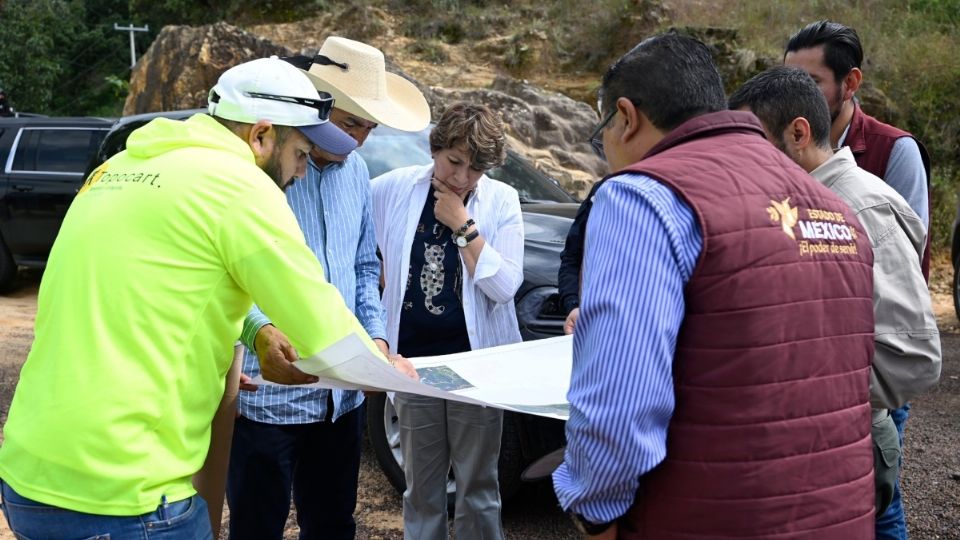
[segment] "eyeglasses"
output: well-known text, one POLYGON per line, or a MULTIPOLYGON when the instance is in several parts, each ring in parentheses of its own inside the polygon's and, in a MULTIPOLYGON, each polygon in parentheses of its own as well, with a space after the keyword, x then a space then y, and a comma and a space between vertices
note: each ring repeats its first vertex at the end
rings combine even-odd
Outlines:
POLYGON ((592 149, 599 158, 606 160, 603 143, 601 132, 610 121, 616 113, 618 109, 615 109, 609 113, 597 127, 590 136, 589 140, 592 149))
POLYGON ((319 99, 308 98, 292 96, 286 96, 253 92, 243 92, 246 96, 254 98, 265 99, 293 103, 310 107, 316 109, 319 117, 321 121, 328 121, 334 104, 334 99, 330 93, 318 91, 319 99))
MULTIPOLYGON (((606 159, 601 132, 616 114, 618 108, 614 108, 602 121, 593 132, 589 139, 590 144, 592 149, 597 156, 606 161, 606 159)), ((602 96, 597 103, 597 110, 602 112, 602 96)), ((634 99, 630 99, 631 103, 635 108, 639 106, 639 101, 634 99)), ((614 106, 617 100, 613 100, 614 106)))

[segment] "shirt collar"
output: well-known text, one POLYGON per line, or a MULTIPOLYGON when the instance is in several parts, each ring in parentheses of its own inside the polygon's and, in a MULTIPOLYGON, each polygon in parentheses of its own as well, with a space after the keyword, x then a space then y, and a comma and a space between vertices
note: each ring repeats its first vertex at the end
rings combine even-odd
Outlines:
POLYGON ((850 147, 842 147, 827 160, 809 173, 825 186, 831 188, 836 182, 844 171, 857 166, 850 147))
POLYGON ((833 150, 837 151, 843 148, 847 136, 849 132, 852 120, 845 128, 838 141, 837 148, 833 150))
POLYGON ((329 162, 322 167, 317 165, 312 158, 313 157, 308 156, 308 166, 319 172, 332 168, 342 168, 351 157, 352 153, 343 160, 338 162, 334 161, 329 162))

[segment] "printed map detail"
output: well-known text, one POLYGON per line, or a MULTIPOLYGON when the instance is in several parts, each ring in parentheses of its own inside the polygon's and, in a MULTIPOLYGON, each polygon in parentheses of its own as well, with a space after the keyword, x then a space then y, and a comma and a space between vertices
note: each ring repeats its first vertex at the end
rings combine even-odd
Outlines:
POLYGON ((449 392, 466 389, 475 387, 459 375, 452 369, 446 366, 421 367, 417 371, 420 377, 421 382, 430 386, 449 392))

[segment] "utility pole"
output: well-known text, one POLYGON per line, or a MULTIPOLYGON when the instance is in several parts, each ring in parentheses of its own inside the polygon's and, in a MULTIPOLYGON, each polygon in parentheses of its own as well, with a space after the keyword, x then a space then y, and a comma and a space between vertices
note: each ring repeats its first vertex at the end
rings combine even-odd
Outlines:
POLYGON ((148 24, 141 28, 139 27, 134 27, 131 22, 130 26, 122 27, 115 23, 113 28, 116 30, 129 32, 131 60, 131 69, 136 65, 136 53, 134 36, 134 32, 146 32, 150 30, 148 24))

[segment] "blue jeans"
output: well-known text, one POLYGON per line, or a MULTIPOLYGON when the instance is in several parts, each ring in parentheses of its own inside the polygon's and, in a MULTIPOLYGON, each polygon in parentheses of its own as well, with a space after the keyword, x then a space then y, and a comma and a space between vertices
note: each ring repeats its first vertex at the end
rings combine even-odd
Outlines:
POLYGON ((83 513, 43 504, 21 496, 4 482, 0 481, 3 499, 2 508, 10 528, 19 540, 42 540, 66 538, 88 540, 124 540, 128 539, 169 540, 213 540, 206 504, 201 497, 196 496, 176 502, 160 504, 154 512, 136 516, 108 516, 83 513))
MULTIPOLYGON (((895 487, 892 501, 883 515, 879 516, 876 521, 875 537, 879 540, 908 540, 904 511, 900 487, 898 479, 895 487)), ((910 405, 906 403, 904 406, 891 412, 900 439, 901 453, 901 472, 902 464, 904 433, 905 424, 909 415, 910 405)))

